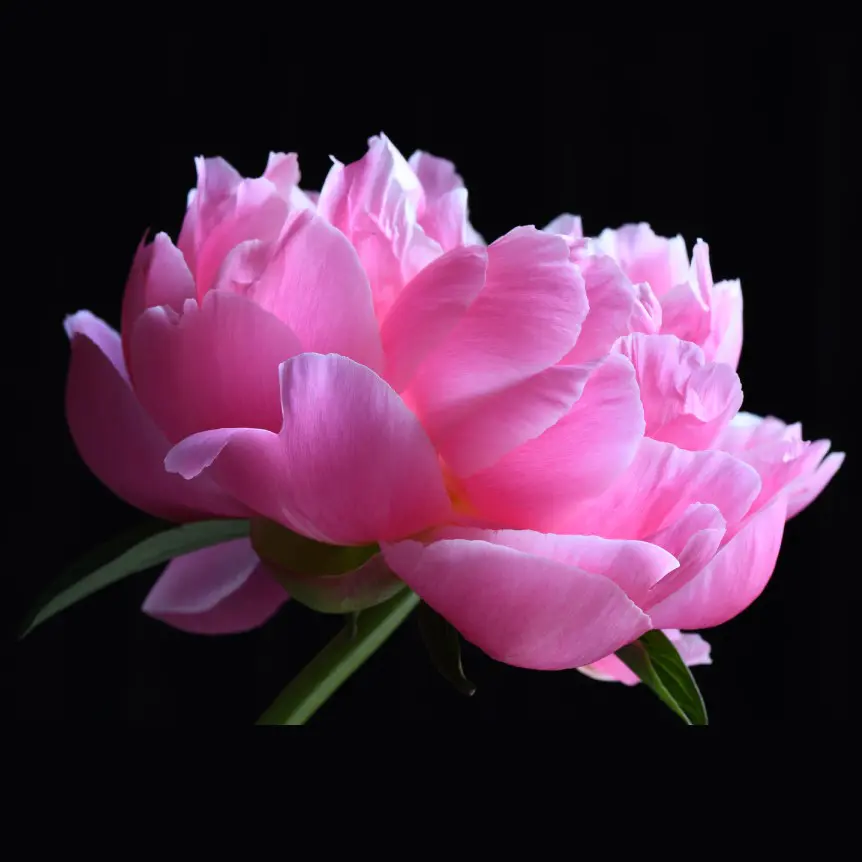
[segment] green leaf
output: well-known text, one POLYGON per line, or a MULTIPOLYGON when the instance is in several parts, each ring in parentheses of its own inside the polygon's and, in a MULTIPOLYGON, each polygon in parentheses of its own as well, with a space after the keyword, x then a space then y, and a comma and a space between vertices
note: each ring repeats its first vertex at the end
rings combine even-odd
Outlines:
POLYGON ((647 633, 636 641, 618 650, 616 654, 657 696, 689 725, 708 725, 708 720, 704 701, 689 668, 685 664, 672 642, 659 629, 647 633))
POLYGON ((211 520, 177 526, 160 521, 149 521, 120 536, 107 542, 86 555, 64 572, 45 592, 28 615, 22 628, 22 638, 43 622, 94 593, 129 576, 166 562, 177 556, 234 539, 248 536, 250 525, 248 520, 211 520))
POLYGON ((460 635, 454 627, 422 601, 419 607, 418 618, 420 633, 432 663, 441 675, 461 693, 471 697, 476 691, 476 686, 466 678, 463 670, 460 647, 460 635))

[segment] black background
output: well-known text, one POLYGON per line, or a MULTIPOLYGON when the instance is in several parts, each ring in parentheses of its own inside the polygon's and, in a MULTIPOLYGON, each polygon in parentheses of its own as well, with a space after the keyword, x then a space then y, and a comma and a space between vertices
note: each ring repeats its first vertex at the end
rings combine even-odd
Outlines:
MULTIPOLYGON (((858 573, 849 551, 853 477, 856 473, 849 408, 855 383, 847 340, 856 337, 849 292, 858 290, 850 209, 858 147, 850 79, 854 41, 843 35, 761 35, 731 40, 694 33, 652 33, 648 39, 578 31, 515 45, 438 41, 425 49, 395 42, 352 51, 256 31, 254 39, 165 37, 140 47, 76 33, 31 39, 13 24, 6 28, 5 187, 12 242, 5 247, 4 404, 12 439, 4 448, 8 494, 2 607, 11 627, 43 585, 76 556, 138 519, 137 513, 111 496, 79 461, 65 426, 62 402, 69 348, 61 325, 64 315, 84 307, 118 326, 121 292, 134 249, 146 227, 177 235, 198 154, 224 156, 246 175, 259 175, 269 150, 298 151, 305 188, 319 188, 333 154, 345 162, 361 156, 368 136, 383 130, 406 155, 418 147, 454 160, 470 189, 472 222, 489 241, 517 224, 544 224, 563 210, 582 214, 586 232, 644 219, 659 233, 709 241, 716 278, 742 278, 746 337, 740 371, 748 410, 802 421, 807 439, 830 437, 850 458, 817 503, 788 525, 777 571, 763 596, 742 616, 708 634, 715 664, 696 671, 715 725, 846 714, 852 598, 849 590, 858 573)), ((216 639, 187 635, 146 617, 138 609, 156 573, 148 573, 112 588, 53 620, 22 642, 9 641, 16 716, 19 720, 154 725, 248 725, 339 625, 291 603, 261 631, 216 639)), ((593 682, 575 672, 541 673, 503 667, 467 646, 464 660, 479 692, 470 700, 457 695, 430 669, 411 620, 315 717, 314 724, 559 720, 577 726, 674 724, 677 720, 644 690, 593 682)))

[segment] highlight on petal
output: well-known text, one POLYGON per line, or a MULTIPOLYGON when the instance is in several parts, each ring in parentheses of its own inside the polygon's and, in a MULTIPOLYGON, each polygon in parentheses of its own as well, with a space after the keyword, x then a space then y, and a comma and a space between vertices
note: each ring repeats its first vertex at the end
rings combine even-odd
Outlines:
POLYGON ((594 256, 584 260, 581 265, 589 307, 589 312, 584 322, 576 344, 563 361, 568 364, 577 364, 598 359, 606 355, 618 338, 633 332, 655 332, 660 324, 660 307, 652 295, 648 285, 640 285, 636 288, 612 258, 605 256, 594 256), (654 319, 658 308, 658 322, 654 319))
POLYGON ((707 358, 713 361, 726 363, 736 370, 741 355, 743 334, 743 302, 740 280, 729 280, 715 284, 712 291, 710 332, 703 346, 707 358))
POLYGON ((845 452, 836 452, 828 455, 813 471, 801 476, 790 485, 790 490, 787 515, 788 519, 798 514, 814 501, 825 488, 840 468, 845 458, 845 452))
POLYGON ((452 624, 467 639, 495 659, 519 667, 550 670, 578 667, 595 661, 640 636, 650 628, 650 621, 611 579, 574 566, 487 541, 471 539, 445 539, 426 545, 410 540, 382 547, 388 564, 423 600, 452 624))
POLYGON ((581 239, 584 237, 581 217, 573 215, 567 213, 563 213, 555 218, 543 228, 544 232, 561 235, 569 238, 573 240, 581 239))
POLYGON ((382 372, 382 352, 369 283, 356 252, 342 233, 310 210, 301 210, 289 219, 279 240, 270 246, 254 241, 237 246, 227 258, 216 283, 218 288, 243 295, 288 325, 299 338, 305 351, 339 353, 382 372))
POLYGON ((761 594, 773 572, 782 540, 787 507, 786 495, 778 494, 769 505, 747 519, 740 530, 726 543, 707 566, 695 577, 650 610, 655 627, 676 627, 684 629, 701 629, 721 624, 742 612, 761 594))
POLYGON ((693 452, 643 437, 634 459, 628 469, 601 495, 583 501, 567 518, 565 532, 583 534, 598 534, 609 537, 645 538, 669 526, 682 516, 692 503, 704 503, 716 506, 729 526, 734 526, 747 514, 760 490, 761 482, 756 470, 739 459, 720 451, 693 452))
POLYGON ((646 420, 646 435, 654 439, 672 443, 685 449, 706 449, 712 444, 722 429, 738 411, 743 399, 740 379, 729 365, 707 362, 703 352, 697 345, 682 341, 674 336, 633 334, 620 339, 612 348, 630 360, 635 368, 646 420))
POLYGON ((595 497, 626 471, 635 455, 644 431, 643 412, 632 366, 623 356, 612 356, 596 366, 559 366, 552 370, 557 373, 567 370, 582 373, 583 393, 563 416, 539 435, 511 451, 490 467, 460 480, 460 488, 473 509, 484 519, 509 526, 559 532, 606 533, 602 530, 569 530, 566 526, 583 501, 595 497))
POLYGON ((210 291, 200 307, 190 300, 179 317, 166 308, 150 309, 139 318, 134 329, 131 346, 131 374, 139 400, 168 438, 173 443, 199 431, 229 427, 255 427, 276 430, 281 426, 278 373, 278 364, 302 351, 300 341, 288 326, 252 301, 230 292, 210 291))
MULTIPOLYGON (((664 633, 676 648, 685 663, 688 667, 712 664, 710 645, 697 633, 683 633, 676 629, 665 629, 664 633)), ((611 654, 605 658, 584 667, 578 669, 587 676, 600 681, 619 682, 631 686, 640 683, 639 677, 615 655, 611 654)))
POLYGON ((66 387, 66 415, 73 440, 82 459, 93 473, 114 493, 135 507, 155 516, 178 522, 198 520, 213 516, 246 517, 249 512, 205 477, 188 482, 165 471, 163 460, 171 445, 140 404, 128 381, 119 335, 105 323, 88 312, 82 311, 68 318, 65 324, 71 343, 71 360, 66 387))
POLYGON ((410 382, 424 359, 445 340, 461 320, 484 286, 487 263, 487 253, 482 247, 466 246, 446 253, 420 272, 405 288, 390 310, 381 330, 381 338, 386 360, 386 378, 397 391, 402 391, 410 382))
POLYGON ((485 287, 447 341, 421 366, 408 393, 431 436, 447 461, 463 458, 464 463, 450 464, 461 475, 479 468, 473 461, 473 454, 459 456, 460 440, 489 397, 497 398, 560 361, 573 347, 588 309, 583 280, 577 267, 569 262, 568 249, 562 238, 521 226, 488 247, 488 266, 485 287))
POLYGON ((689 274, 689 261, 684 239, 679 235, 670 239, 657 236, 647 223, 626 224, 616 230, 605 229, 594 242, 598 251, 615 259, 633 283, 647 282, 660 299, 674 287, 685 282, 689 274))
POLYGON ((435 451, 418 421, 394 391, 371 370, 342 356, 305 353, 285 362, 280 369, 283 422, 280 433, 248 428, 229 428, 194 434, 173 448, 165 461, 167 469, 191 479, 205 471, 255 512, 312 539, 337 545, 357 545, 401 539, 449 519, 451 509, 435 451))
POLYGON ((142 608, 147 614, 179 629, 196 634, 227 634, 247 631, 266 623, 288 598, 288 594, 267 571, 255 554, 248 539, 238 539, 193 552, 176 558, 167 566, 148 595, 142 608))
POLYGON ((680 339, 701 345, 708 339, 712 325, 712 312, 713 280, 709 260, 708 245, 699 239, 693 251, 693 257, 688 279, 661 296, 663 322, 662 329, 666 333, 678 336, 680 339))

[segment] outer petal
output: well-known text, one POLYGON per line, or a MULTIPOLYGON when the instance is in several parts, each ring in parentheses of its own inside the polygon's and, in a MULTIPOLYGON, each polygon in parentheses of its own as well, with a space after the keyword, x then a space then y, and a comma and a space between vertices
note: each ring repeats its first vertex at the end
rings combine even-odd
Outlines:
POLYGON ((718 625, 734 617, 750 605, 762 592, 774 569, 781 543, 786 515, 786 496, 778 495, 768 506, 746 520, 742 528, 719 552, 703 570, 680 589, 651 609, 651 615, 656 627, 703 628, 718 625))
POLYGON ((644 437, 630 468, 600 496, 583 501, 567 520, 566 532, 604 535, 609 537, 644 538, 674 523, 692 503, 710 503, 718 508, 729 525, 736 525, 748 512, 761 487, 757 471, 738 459, 719 451, 692 452, 644 437))
MULTIPOLYGON (((536 438, 513 450, 491 467, 463 480, 460 486, 472 506, 483 518, 510 526, 556 532, 569 522, 572 510, 580 501, 597 495, 626 470, 633 458, 643 434, 643 412, 632 367, 623 357, 612 356, 593 370, 588 366, 570 366, 569 370, 591 371, 582 395, 563 418, 536 438)), ((565 530, 569 532, 594 532, 604 534, 603 530, 565 530)), ((555 372, 567 370, 559 366, 555 372)))
POLYGON ((630 359, 635 369, 646 419, 646 435, 654 439, 672 443, 685 449, 704 449, 709 447, 721 430, 737 412, 742 402, 742 388, 739 378, 730 366, 706 361, 703 351, 693 343, 680 341, 676 336, 634 334, 619 340, 613 349, 630 359))
POLYGON ((166 568, 146 598, 143 609, 147 614, 185 631, 197 634, 227 634, 246 631, 258 627, 269 619, 288 598, 288 594, 269 574, 252 549, 248 539, 239 539, 203 549, 174 559, 166 568))
POLYGON ((648 282, 656 295, 660 298, 675 286, 685 282, 688 275, 689 263, 685 242, 680 235, 670 239, 657 236, 647 223, 625 225, 615 230, 607 229, 600 234, 595 244, 599 251, 614 258, 633 283, 648 282))
POLYGON ((180 317, 163 308, 150 309, 139 318, 132 337, 132 377, 141 402, 169 439, 175 442, 193 433, 208 429, 245 426, 277 429, 281 422, 277 368, 281 362, 301 352, 299 340, 289 327, 251 301, 231 293, 212 291, 205 298, 200 308, 191 300, 180 317))
POLYGON ((589 311, 574 349, 564 359, 565 363, 575 364, 594 360, 605 356, 619 337, 634 332, 656 332, 658 327, 653 315, 653 309, 646 308, 638 293, 648 294, 649 288, 646 284, 636 288, 612 258, 605 256, 599 256, 586 259, 582 265, 589 307, 589 311))
MULTIPOLYGON (((577 267, 570 263, 564 239, 529 228, 517 228, 488 248, 489 262, 485 288, 446 343, 423 365, 410 388, 410 395, 427 429, 447 461, 459 459, 459 440, 472 416, 483 409, 483 399, 503 393, 555 364, 572 349, 588 309, 584 284, 577 267)), ((479 468, 466 454, 454 469, 462 475, 479 468)))
POLYGON ((181 251, 174 246, 167 234, 159 232, 151 244, 145 245, 143 241, 138 247, 124 293, 122 309, 121 326, 126 362, 130 362, 129 346, 133 326, 139 316, 149 307, 167 305, 178 313, 182 311, 185 301, 194 298, 196 294, 194 281, 181 251))
MULTIPOLYGON (((710 645, 699 635, 695 633, 683 633, 675 629, 666 629, 664 633, 676 647, 682 659, 688 666, 707 665, 712 663, 710 655, 710 645)), ((639 683, 640 679, 618 658, 613 654, 578 670, 586 675, 601 681, 617 681, 630 686, 639 683)))
POLYGON ((230 254, 217 281, 218 287, 240 293, 288 325, 298 336, 305 350, 325 353, 332 352, 347 356, 376 370, 382 370, 382 352, 369 283, 356 252, 341 232, 310 210, 301 210, 289 220, 278 243, 268 249, 259 242, 243 243, 230 254))
POLYGON ((66 330, 71 340, 72 354, 66 389, 66 415, 74 442, 82 458, 92 472, 117 495, 136 507, 155 516, 177 521, 189 521, 215 516, 245 517, 248 513, 244 507, 230 498, 206 476, 189 483, 165 471, 163 461, 170 444, 141 406, 129 384, 123 360, 119 335, 105 323, 88 312, 81 311, 66 320, 66 330))
POLYGON ((650 621, 611 579, 550 559, 479 540, 454 539, 438 541, 426 546, 412 540, 383 547, 390 567, 433 608, 453 624, 465 638, 496 659, 516 666, 546 670, 576 667, 595 661, 643 634, 650 626, 650 621))
POLYGON ((837 452, 829 455, 811 472, 802 476, 791 484, 787 515, 788 519, 799 513, 817 498, 831 480, 843 463, 845 456, 844 452, 837 452))
POLYGON ((482 247, 471 246, 456 249, 444 255, 424 269, 406 287, 393 306, 382 328, 381 338, 386 359, 387 379, 398 392, 407 386, 424 359, 445 340, 459 322, 484 286, 487 263, 487 253, 482 247))
POLYGON ((398 540, 448 519, 450 507, 433 447, 416 419, 393 390, 370 370, 344 357, 303 353, 281 366, 283 424, 279 434, 257 429, 226 429, 193 435, 174 448, 166 459, 167 469, 192 479, 208 467, 220 484, 258 513, 315 540, 341 545, 359 545, 381 540, 398 540))

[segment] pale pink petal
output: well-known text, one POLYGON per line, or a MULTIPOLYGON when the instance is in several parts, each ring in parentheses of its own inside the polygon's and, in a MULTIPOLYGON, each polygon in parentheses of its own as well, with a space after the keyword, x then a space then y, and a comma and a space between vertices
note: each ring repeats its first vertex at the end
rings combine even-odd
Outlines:
POLYGON ((739 280, 721 281, 713 286, 711 305, 711 327, 710 332, 703 346, 707 357, 713 361, 726 363, 736 370, 742 350, 743 326, 743 303, 741 287, 739 280))
POLYGON ((650 621, 612 580, 570 565, 484 541, 459 539, 436 541, 427 546, 411 540, 383 547, 388 564, 420 597, 458 629, 465 638, 499 661, 521 667, 552 670, 576 667, 595 661, 640 636, 650 628, 650 621))
POLYGON ((699 345, 705 343, 709 336, 712 325, 712 317, 711 304, 713 292, 713 281, 709 260, 708 246, 700 239, 695 246, 688 280, 678 285, 661 297, 662 309, 662 331, 699 345))
POLYGON ((370 138, 368 153, 360 160, 348 165, 335 163, 324 183, 317 205, 317 212, 345 234, 356 249, 371 283, 377 315, 382 322, 403 287, 423 268, 442 253, 440 245, 425 234, 418 222, 418 214, 424 205, 423 190, 418 178, 400 153, 384 135, 370 138))
POLYGON ((583 239, 583 233, 582 221, 580 216, 563 213, 555 218, 543 228, 544 232, 562 235, 574 239, 583 239))
POLYGON ((585 500, 567 517, 566 523, 557 531, 582 534, 598 534, 609 537, 644 538, 674 523, 692 503, 708 503, 717 507, 729 525, 737 524, 748 512, 761 487, 759 476, 752 467, 727 453, 716 451, 693 452, 643 437, 629 469, 600 496, 585 500))
POLYGON ((450 506, 435 452, 420 424, 392 389, 368 368, 336 355, 301 354, 280 367, 284 423, 279 434, 257 429, 225 429, 193 435, 174 448, 165 460, 167 469, 191 479, 207 468, 220 484, 256 512, 313 539, 339 545, 360 545, 380 540, 397 540, 449 519, 450 506))
POLYGON ((707 449, 738 410, 742 402, 742 388, 739 378, 729 365, 708 362, 699 346, 670 335, 645 335, 637 333, 622 338, 614 345, 614 351, 626 356, 635 368, 646 420, 646 435, 654 439, 672 443, 685 449, 707 449))
POLYGON ((165 471, 163 460, 171 445, 142 407, 130 386, 123 360, 119 335, 105 323, 83 310, 68 318, 65 324, 71 343, 72 353, 66 388, 66 416, 73 439, 80 455, 91 471, 114 493, 132 505, 155 516, 175 521, 192 521, 218 516, 246 517, 249 513, 242 505, 232 500, 206 476, 189 482, 165 471))
POLYGON ((836 452, 829 455, 811 472, 805 474, 791 484, 790 489, 787 517, 792 517, 799 513, 818 497, 831 480, 843 463, 845 456, 844 452, 836 452))
POLYGON ((468 222, 468 198, 467 189, 457 188, 435 199, 428 201, 419 222, 428 237, 436 241, 445 252, 464 245, 474 243, 475 233, 468 222))
MULTIPOLYGON (((594 369, 589 366, 559 366, 552 370, 558 373, 566 369, 590 372, 582 395, 564 416, 540 435, 512 451, 491 467, 462 480, 460 485, 471 506, 484 518, 510 526, 555 531, 568 524, 572 512, 582 500, 596 496, 627 469, 633 458, 643 434, 643 412, 632 367, 622 356, 611 356, 594 369)), ((565 532, 593 532, 605 534, 602 530, 569 530, 565 532)))
POLYGON ((267 571, 254 552, 248 539, 237 539, 175 558, 165 569, 147 596, 142 609, 149 615, 182 630, 196 634, 227 634, 247 631, 265 623, 288 598, 288 594, 267 571))
POLYGON ((266 168, 263 177, 274 184, 280 196, 288 203, 288 207, 291 212, 306 209, 314 209, 314 201, 304 192, 298 186, 301 177, 296 153, 289 154, 270 152, 266 168))
POLYGON ((647 537, 647 541, 663 548, 672 554, 679 562, 679 566, 652 589, 646 601, 639 605, 648 611, 651 607, 682 587, 705 567, 717 553, 726 534, 726 521, 717 507, 711 504, 693 503, 678 519, 665 528, 647 537))
POLYGON ((456 249, 443 255, 423 270, 407 285, 390 311, 382 328, 381 338, 386 359, 386 378, 397 392, 407 386, 424 358, 442 343, 460 321, 484 285, 488 254, 482 247, 471 246, 456 249))
POLYGON ((785 495, 777 495, 770 504, 745 521, 744 525, 699 574, 677 591, 651 609, 650 614, 656 627, 676 627, 686 629, 699 629, 718 625, 734 617, 750 605, 763 591, 774 569, 782 539, 787 507, 785 495))
POLYGON ((180 313, 186 300, 195 298, 196 292, 194 281, 181 251, 174 246, 167 234, 160 232, 148 246, 142 241, 136 252, 123 296, 121 330, 126 360, 129 363, 129 347, 133 326, 139 316, 148 308, 165 305, 180 313))
POLYGON ((422 187, 426 200, 433 200, 464 186, 463 179, 457 172, 455 166, 451 161, 435 156, 423 151, 415 151, 409 158, 408 163, 422 187))
MULTIPOLYGON (((675 629, 667 629, 663 632, 672 642, 677 649, 683 661, 689 666, 708 665, 712 663, 710 655, 710 645, 699 635, 695 633, 682 633, 675 629)), ((617 681, 629 686, 637 684, 641 681, 616 655, 612 654, 588 666, 577 669, 588 676, 601 681, 617 681)))
MULTIPOLYGON (((574 345, 588 309, 583 280, 577 267, 570 262, 564 239, 525 226, 514 230, 488 248, 488 268, 485 287, 447 341, 422 366, 409 389, 410 396, 426 427, 446 458, 457 457, 458 439, 463 432, 465 420, 479 408, 482 400, 513 388, 560 361, 574 345)), ((475 465, 465 463, 453 468, 462 473, 477 469, 475 465)))
POLYGON ((289 219, 278 242, 270 246, 254 241, 240 245, 228 256, 217 281, 217 288, 242 294, 288 325, 299 338, 305 351, 345 355, 376 370, 382 370, 382 352, 369 283, 356 252, 342 233, 310 210, 301 210, 289 219))
POLYGON ((647 223, 625 225, 615 230, 607 229, 600 234, 595 243, 598 250, 614 258, 633 283, 648 282, 654 292, 660 299, 674 287, 686 281, 689 271, 689 260, 684 240, 680 235, 670 239, 657 236, 647 223))
POLYGON ((578 364, 604 357, 618 338, 635 331, 652 332, 656 331, 651 312, 645 308, 638 294, 646 294, 648 287, 637 289, 612 258, 605 256, 597 256, 586 259, 581 268, 584 277, 589 310, 576 344, 563 361, 569 364, 578 364))
POLYGON ((277 430, 281 423, 278 375, 278 365, 301 351, 301 344, 291 329, 272 315, 244 297, 221 291, 210 291, 200 308, 191 300, 180 317, 165 308, 150 309, 138 319, 132 336, 131 355, 131 374, 137 394, 145 408, 170 440, 176 442, 191 434, 208 429, 249 426, 277 430))
POLYGON ((675 556, 657 545, 637 540, 611 540, 596 536, 564 535, 523 530, 491 530, 452 526, 435 530, 430 534, 434 540, 463 539, 485 541, 538 557, 552 560, 609 578, 626 592, 629 598, 641 608, 650 601, 657 584, 670 577, 679 564, 675 556))

